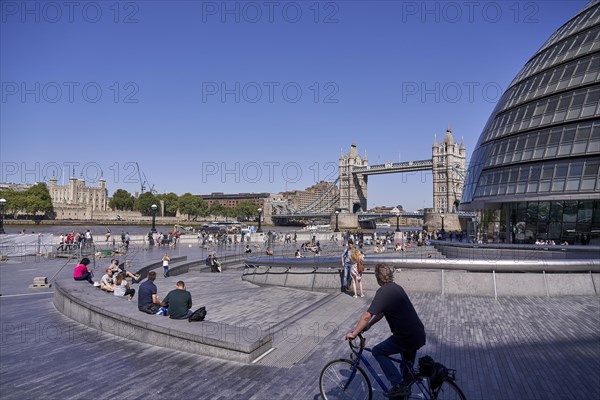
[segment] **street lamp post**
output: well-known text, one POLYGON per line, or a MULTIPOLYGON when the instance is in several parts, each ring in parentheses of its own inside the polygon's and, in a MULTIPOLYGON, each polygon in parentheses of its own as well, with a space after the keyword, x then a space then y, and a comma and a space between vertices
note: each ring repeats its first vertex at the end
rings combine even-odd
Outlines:
POLYGON ((399 225, 399 214, 400 216, 399 212, 394 213, 396 214, 396 228, 395 232, 400 232, 399 225))
POLYGON ((263 232, 262 231, 261 224, 262 208, 259 208, 257 209, 258 213, 258 228, 256 232, 259 233, 263 232))
POLYGON ((0 198, 0 234, 5 234, 5 232, 3 226, 4 212, 4 208, 6 201, 4 198, 0 198))
POLYGON ((442 210, 441 215, 441 229, 443 233, 444 230, 444 213, 442 210))
POLYGON ((335 215, 336 221, 335 228, 334 232, 340 232, 339 229, 339 210, 337 210, 335 211, 335 215))
POLYGON ((156 219, 156 212, 158 208, 159 207, 155 204, 152 204, 151 208, 152 210, 152 226, 151 231, 152 233, 156 233, 155 221, 156 219))

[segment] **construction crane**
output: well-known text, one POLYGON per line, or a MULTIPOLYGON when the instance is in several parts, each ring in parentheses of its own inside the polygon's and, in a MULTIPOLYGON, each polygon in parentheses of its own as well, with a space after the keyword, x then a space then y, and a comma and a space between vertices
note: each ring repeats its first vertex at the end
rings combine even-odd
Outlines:
POLYGON ((141 188, 141 194, 145 192, 147 185, 149 190, 152 194, 154 194, 158 192, 154 189, 154 185, 150 185, 146 177, 145 173, 142 173, 140 169, 139 165, 136 161, 136 165, 140 184, 141 188))

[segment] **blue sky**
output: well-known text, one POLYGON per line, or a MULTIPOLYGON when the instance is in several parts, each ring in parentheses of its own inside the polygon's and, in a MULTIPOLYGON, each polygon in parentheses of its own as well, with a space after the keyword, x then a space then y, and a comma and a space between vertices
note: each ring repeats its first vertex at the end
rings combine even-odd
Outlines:
MULTIPOLYGON (((31 183, 57 176, 60 182, 71 168, 95 187, 102 172, 111 195, 119 187, 133 192, 141 190, 135 162, 158 192, 193 193, 275 192, 306 188, 321 179, 335 180, 340 149, 347 153, 353 141, 362 155, 366 151, 370 163, 430 159, 434 133, 441 138, 449 124, 457 140, 463 137, 469 157, 491 110, 512 79, 549 36, 588 2, 584 1, 489 2, 299 1, 216 2, 208 1, 137 1, 27 2, 2 0, 0 30, 0 181, 31 183)), ((368 206, 402 204, 407 211, 432 206, 431 173, 370 176, 368 206)))

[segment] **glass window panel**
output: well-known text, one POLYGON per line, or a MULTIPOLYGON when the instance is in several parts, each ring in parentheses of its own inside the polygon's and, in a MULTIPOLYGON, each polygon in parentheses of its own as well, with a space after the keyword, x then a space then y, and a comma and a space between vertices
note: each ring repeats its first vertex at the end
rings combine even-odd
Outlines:
POLYGON ((596 178, 583 178, 581 183, 580 190, 581 191, 593 191, 595 187, 596 183, 596 178))
POLYGON ((542 166, 536 165, 535 165, 531 167, 531 173, 529 179, 529 181, 538 181, 540 177, 541 167, 542 166))
POLYGON ((591 130, 591 125, 587 124, 588 125, 579 125, 577 131, 575 138, 575 140, 588 140, 591 130))
POLYGON ((530 223, 533 222, 537 222, 538 218, 538 203, 536 202, 529 202, 527 205, 526 218, 526 222, 530 223))
POLYGON ((572 93, 568 93, 561 96, 561 97, 558 104, 557 110, 564 110, 568 108, 571 101, 572 93))
POLYGON ((563 221, 566 222, 576 222, 578 210, 578 202, 573 200, 569 200, 564 202, 563 215, 563 221))
POLYGON ((566 129, 565 129, 563 133, 561 142, 564 143, 572 143, 575 137, 576 128, 575 127, 571 127, 566 129))
POLYGON ((571 153, 572 144, 570 143, 565 143, 567 144, 562 144, 559 146, 558 155, 560 156, 567 155, 571 153))
POLYGON ((573 108, 569 109, 565 118, 567 120, 571 120, 579 117, 579 116, 581 112, 581 107, 576 107, 578 108, 573 108))
POLYGON ((538 189, 538 183, 537 181, 535 182, 529 182, 527 185, 527 192, 530 193, 536 193, 538 189))
POLYGON ((583 107, 580 114, 580 118, 584 118, 592 116, 595 114, 596 105, 592 104, 587 104, 583 106, 583 107))
POLYGON ((531 150, 526 150, 523 152, 522 161, 527 161, 531 159, 532 157, 533 151, 531 150))
POLYGON ((545 148, 541 147, 539 147, 535 149, 533 153, 533 159, 535 159, 542 158, 545 151, 545 148))
POLYGON ((583 161, 577 161, 579 162, 575 162, 571 163, 569 170, 569 177, 578 177, 582 176, 583 170, 583 161))
POLYGON ((558 96, 556 96, 554 97, 549 99, 547 108, 546 109, 546 113, 552 113, 556 110, 558 103, 559 99, 558 96))
POLYGON ((600 103, 600 89, 598 88, 593 88, 588 91, 587 96, 585 100, 585 104, 598 104, 599 101, 600 103))
POLYGON ((543 166, 543 170, 541 176, 542 179, 550 179, 553 177, 554 169, 554 165, 552 164, 547 164, 543 166))
POLYGON ((545 147, 548 141, 549 133, 550 132, 546 130, 540 132, 537 138, 537 142, 536 146, 539 147, 545 147))
POLYGON ((516 189, 516 185, 513 183, 509 183, 507 186, 506 194, 508 195, 510 194, 514 194, 516 189))
POLYGON ((549 139, 548 144, 550 145, 554 144, 558 144, 560 141, 562 130, 563 129, 555 129, 553 130, 552 130, 549 136, 549 139))
POLYGON ((553 115, 552 122, 554 123, 563 122, 566 117, 566 113, 568 113, 564 110, 560 110, 562 111, 558 111, 553 115))
POLYGON ((587 142, 586 141, 583 141, 579 142, 575 142, 572 149, 571 154, 584 154, 587 146, 587 142))
POLYGON ((568 168, 568 164, 566 163, 560 163, 556 165, 555 174, 554 178, 565 178, 567 175, 568 168))
POLYGON ((560 222, 551 222, 548 226, 548 239, 556 240, 560 240, 562 223, 560 222))
POLYGON ((583 59, 585 60, 580 60, 577 64, 576 68, 574 72, 574 75, 583 75, 587 69, 588 66, 590 62, 590 59, 583 59))
POLYGON ((564 70, 563 74, 561 78, 563 80, 570 79, 572 76, 575 69, 575 65, 572 63, 570 64, 568 64, 564 70))
POLYGON ((550 203, 548 202, 540 202, 538 208, 538 218, 539 222, 546 223, 549 221, 549 217, 550 203))
POLYGON ((578 178, 571 178, 567 180, 566 189, 564 190, 569 191, 576 191, 579 189, 580 179, 578 178))
POLYGON ((564 191, 565 183, 565 179, 555 179, 552 183, 551 191, 554 192, 560 192, 564 191))
POLYGON ((575 92, 571 106, 572 108, 575 107, 580 107, 584 102, 586 95, 587 94, 585 90, 583 91, 579 91, 575 92))
POLYGON ((589 142, 587 148, 587 153, 595 153, 600 152, 600 140, 593 140, 589 142))
POLYGON ((593 201, 589 200, 584 201, 579 201, 578 208, 577 224, 591 224, 592 220, 593 212, 593 201))
POLYGON ((516 193, 519 194, 525 193, 526 185, 528 185, 524 182, 522 183, 518 183, 517 185, 517 189, 516 193))
POLYGON ((498 195, 504 195, 506 191, 506 184, 499 184, 497 188, 497 193, 494 194, 498 195))
POLYGON ((562 202, 558 201, 560 202, 551 202, 550 211, 550 220, 551 222, 555 222, 562 221, 562 214, 563 206, 562 202))
POLYGON ((595 177, 598 175, 598 171, 600 166, 600 161, 598 160, 587 160, 585 165, 584 172, 584 176, 591 176, 595 177))
POLYGON ((520 169, 518 181, 521 182, 526 181, 528 180, 530 167, 528 166, 524 167, 521 167, 520 169))
POLYGON ((545 158, 553 157, 556 156, 558 147, 556 146, 551 146, 547 148, 546 147, 545 158))
POLYGON ((550 190, 551 180, 541 180, 540 183, 538 191, 541 192, 547 192, 550 190))

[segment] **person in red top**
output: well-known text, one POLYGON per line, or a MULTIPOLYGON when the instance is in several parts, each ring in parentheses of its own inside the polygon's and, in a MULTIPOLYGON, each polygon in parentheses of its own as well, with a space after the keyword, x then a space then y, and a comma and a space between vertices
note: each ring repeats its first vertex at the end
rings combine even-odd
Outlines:
POLYGON ((90 264, 90 260, 87 258, 83 258, 80 262, 75 268, 73 274, 74 280, 80 281, 87 280, 90 284, 94 283, 92 279, 93 276, 91 271, 86 267, 90 264))

